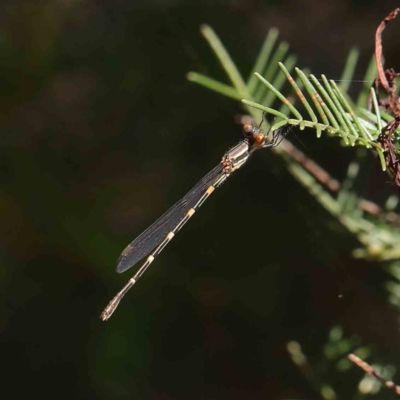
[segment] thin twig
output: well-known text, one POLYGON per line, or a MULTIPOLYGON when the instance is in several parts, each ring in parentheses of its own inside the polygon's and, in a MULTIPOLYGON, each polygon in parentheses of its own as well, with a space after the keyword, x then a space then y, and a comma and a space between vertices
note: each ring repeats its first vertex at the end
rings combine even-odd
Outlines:
MULTIPOLYGON (((339 181, 333 177, 324 169, 300 150, 288 140, 284 140, 281 145, 281 149, 283 150, 308 172, 318 181, 327 187, 331 192, 337 192, 341 189, 341 185, 339 181)), ((383 210, 380 206, 373 202, 365 199, 359 198, 358 201, 358 207, 365 212, 391 224, 395 225, 400 224, 400 215, 392 211, 388 213, 383 210)), ((255 125, 256 121, 251 116, 243 115, 239 115, 234 118, 236 122, 242 125, 248 124, 255 125)))
POLYGON ((383 68, 382 55, 382 33, 388 23, 395 18, 400 11, 400 8, 397 8, 394 10, 385 17, 378 27, 376 31, 375 38, 375 53, 376 63, 378 71, 379 79, 382 85, 389 94, 391 91, 383 68))
POLYGON ((398 395, 400 395, 400 386, 397 385, 393 382, 386 379, 376 372, 370 365, 358 357, 353 354, 349 354, 348 359, 359 367, 367 373, 373 376, 381 382, 384 386, 393 391, 398 395))

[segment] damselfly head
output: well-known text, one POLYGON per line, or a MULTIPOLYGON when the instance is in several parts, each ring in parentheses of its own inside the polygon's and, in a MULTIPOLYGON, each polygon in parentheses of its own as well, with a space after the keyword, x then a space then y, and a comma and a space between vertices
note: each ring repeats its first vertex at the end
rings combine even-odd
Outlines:
POLYGON ((251 142, 260 145, 264 144, 266 137, 264 133, 261 129, 250 124, 247 124, 243 126, 243 134, 246 138, 250 139, 251 142))

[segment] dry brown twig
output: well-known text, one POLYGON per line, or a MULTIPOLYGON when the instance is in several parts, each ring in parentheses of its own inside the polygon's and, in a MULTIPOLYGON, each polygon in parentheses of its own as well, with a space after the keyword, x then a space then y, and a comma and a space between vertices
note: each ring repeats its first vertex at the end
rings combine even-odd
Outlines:
MULTIPOLYGON (((319 182, 332 192, 337 192, 341 190, 342 186, 338 180, 333 177, 324 169, 318 164, 301 151, 289 141, 285 139, 281 144, 281 148, 319 182)), ((394 212, 387 212, 374 202, 360 198, 358 201, 358 207, 370 215, 377 217, 381 220, 393 225, 400 225, 400 215, 394 212)), ((241 125, 250 124, 255 125, 258 123, 253 118, 247 115, 238 115, 235 119, 236 122, 241 125)))
POLYGON ((376 30, 375 39, 375 56, 378 73, 378 77, 374 80, 374 87, 378 97, 378 90, 380 85, 384 88, 387 93, 387 99, 378 99, 378 104, 393 114, 394 119, 387 124, 382 130, 378 138, 380 144, 385 155, 386 164, 393 177, 394 183, 400 187, 400 164, 397 156, 398 152, 393 143, 393 135, 400 124, 400 103, 399 98, 396 94, 396 85, 395 80, 400 74, 391 69, 384 70, 383 63, 382 34, 387 24, 399 14, 400 8, 396 8, 384 18, 376 30))
POLYGON ((400 386, 396 385, 394 382, 387 380, 377 373, 375 369, 367 363, 358 357, 353 354, 349 354, 348 359, 367 373, 373 376, 381 382, 384 386, 393 391, 398 395, 400 395, 400 386))

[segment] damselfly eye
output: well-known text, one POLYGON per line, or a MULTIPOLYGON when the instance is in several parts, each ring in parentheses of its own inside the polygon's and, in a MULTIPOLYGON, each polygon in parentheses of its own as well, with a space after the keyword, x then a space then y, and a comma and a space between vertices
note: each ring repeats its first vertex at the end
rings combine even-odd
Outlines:
POLYGON ((257 134, 255 138, 255 143, 257 143, 259 145, 263 144, 265 140, 265 136, 262 134, 257 134))
POLYGON ((247 124, 243 126, 243 132, 244 136, 249 137, 251 137, 253 133, 254 129, 253 125, 247 124))

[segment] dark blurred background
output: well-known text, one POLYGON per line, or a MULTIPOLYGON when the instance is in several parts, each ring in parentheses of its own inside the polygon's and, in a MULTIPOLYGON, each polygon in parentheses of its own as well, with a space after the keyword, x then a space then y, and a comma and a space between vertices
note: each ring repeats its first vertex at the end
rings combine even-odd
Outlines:
MULTIPOLYGON (((242 111, 239 104, 186 81, 186 73, 194 70, 225 81, 224 74, 198 29, 203 22, 213 27, 246 77, 269 29, 276 26, 298 57, 297 66, 338 79, 352 44, 361 49, 360 79, 373 51, 375 29, 383 17, 399 4, 388 1, 288 1, 224 0, 218 1, 130 0, 38 0, 34 2, 15 0, 0 4, 1 226, 1 331, 2 397, 19 399, 34 395, 46 399, 317 399, 317 395, 292 363, 285 349, 288 340, 300 340, 311 356, 320 352, 332 325, 340 324, 348 335, 357 334, 366 345, 374 345, 384 354, 400 354, 396 314, 387 306, 383 272, 374 264, 351 258, 351 252, 358 244, 288 173, 282 160, 271 152, 259 152, 248 165, 212 196, 156 261, 106 324, 99 320, 100 311, 135 271, 119 275, 115 271, 116 260, 123 248, 219 162, 222 154, 242 137, 233 117, 242 111)), ((313 131, 296 132, 290 139, 340 179, 355 151, 341 149, 337 140, 316 139, 313 131)), ((384 34, 386 63, 398 69, 399 21, 395 21, 384 34)), ((341 377, 341 393, 355 390, 361 372, 341 377)), ((365 190, 370 192, 374 183, 367 178, 365 190)))

